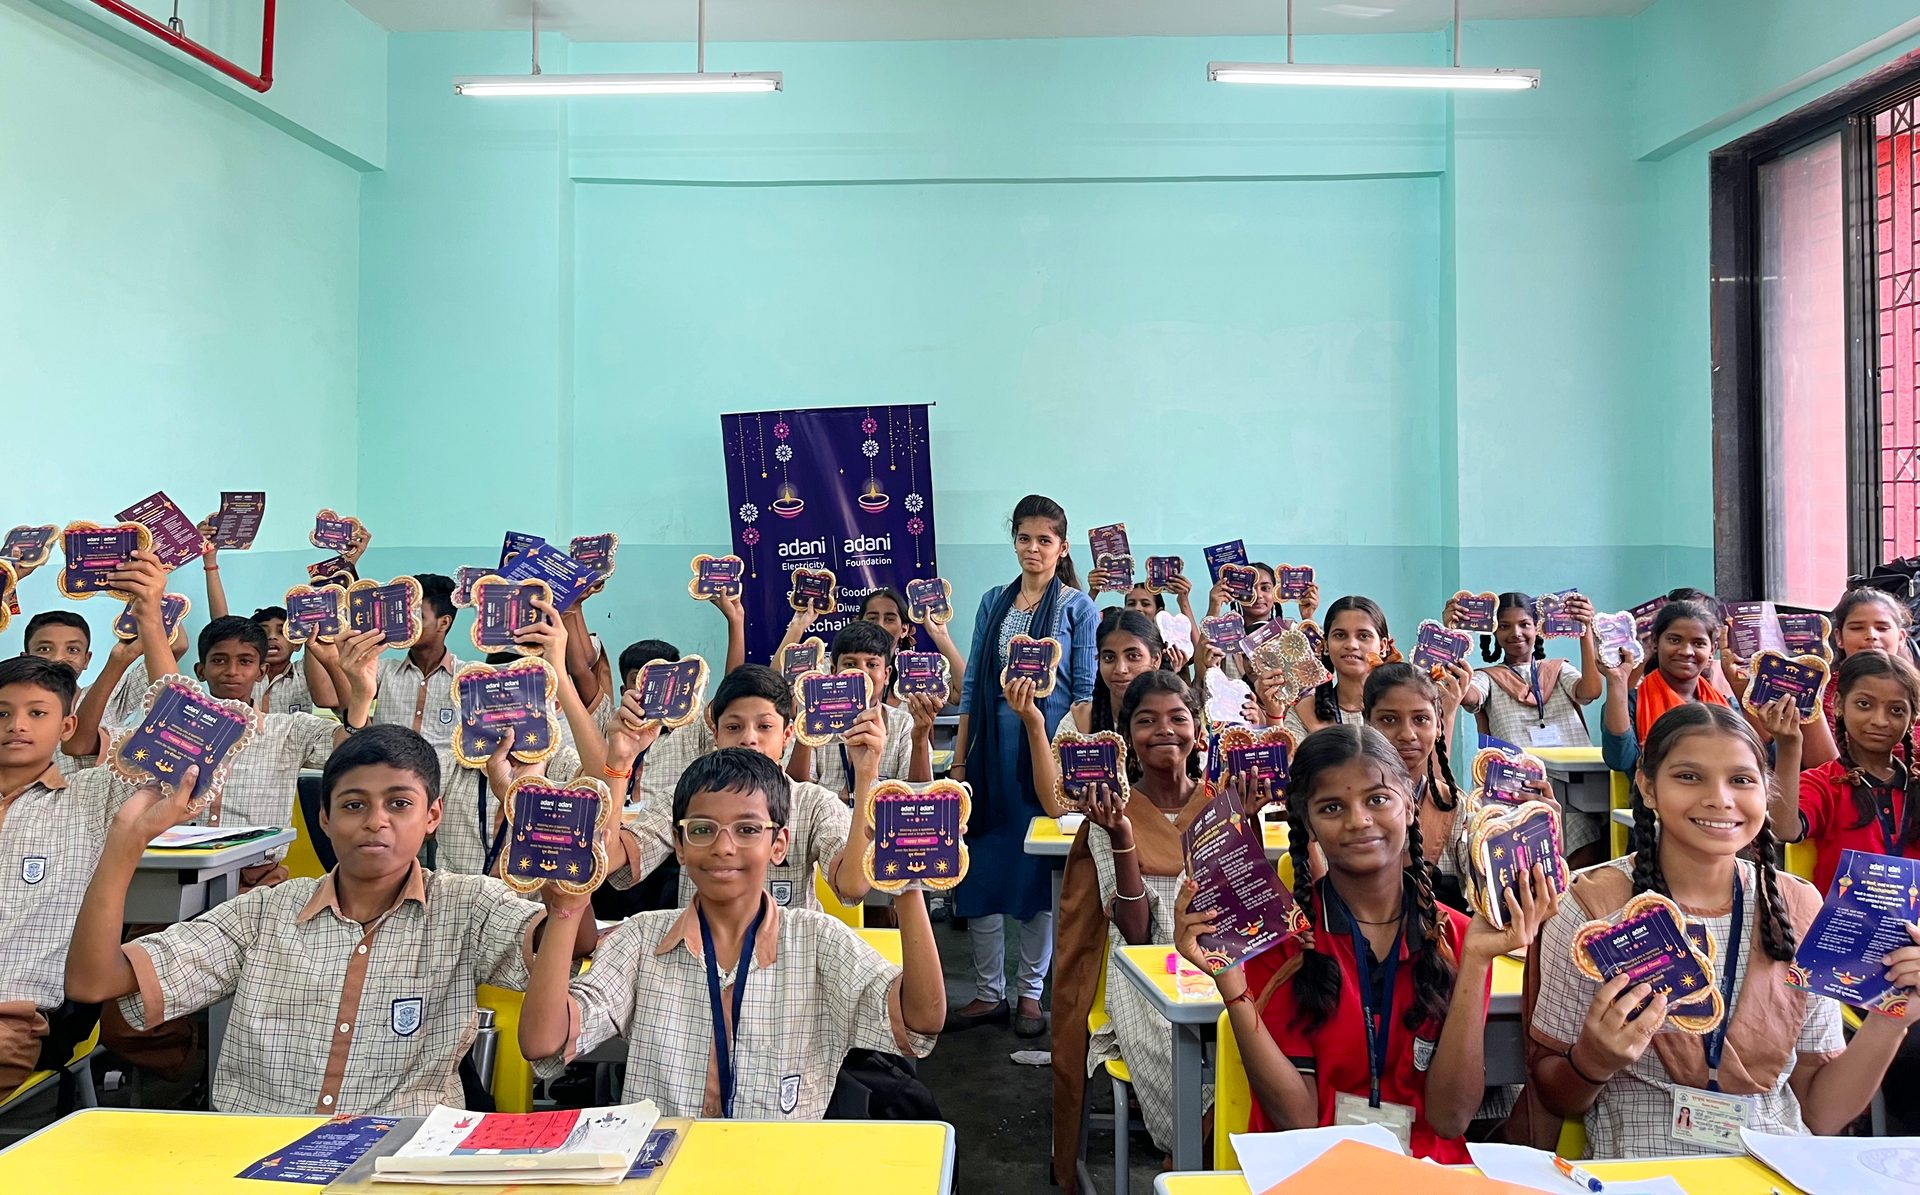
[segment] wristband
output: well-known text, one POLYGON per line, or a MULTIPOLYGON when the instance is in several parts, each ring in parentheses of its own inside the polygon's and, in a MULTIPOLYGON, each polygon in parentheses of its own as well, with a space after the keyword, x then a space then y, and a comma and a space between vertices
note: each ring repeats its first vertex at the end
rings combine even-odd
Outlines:
POLYGON ((1596 1080, 1588 1075, 1573 1061, 1570 1048, 1561 1054, 1568 1066, 1580 1080, 1591 1086, 1604 1087, 1609 1080, 1596 1080))
POLYGON ((1243 991, 1234 997, 1227 999, 1223 1002, 1224 1006, 1230 1006, 1234 1004, 1244 1002, 1250 1005, 1254 1003, 1253 998, 1249 989, 1243 989, 1243 991))
POLYGON ((616 780, 621 780, 630 779, 632 774, 631 768, 624 771, 617 771, 608 766, 603 766, 603 774, 607 779, 616 780))

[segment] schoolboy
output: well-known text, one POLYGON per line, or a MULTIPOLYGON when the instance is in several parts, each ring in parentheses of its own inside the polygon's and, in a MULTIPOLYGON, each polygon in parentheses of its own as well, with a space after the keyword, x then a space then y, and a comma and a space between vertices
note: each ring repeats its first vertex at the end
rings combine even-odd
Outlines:
MULTIPOLYGON (((777 905, 818 909, 812 876, 817 864, 844 905, 858 904, 871 887, 858 862, 865 845, 864 822, 852 818, 847 802, 821 785, 803 781, 792 784, 785 848, 768 869, 767 887, 777 905)), ((716 749, 747 748, 779 764, 793 737, 794 702, 791 687, 776 670, 748 663, 732 670, 721 682, 704 718, 716 749)), ((672 796, 663 797, 643 782, 640 807, 628 813, 620 840, 625 849, 624 862, 616 862, 608 883, 617 888, 630 887, 677 853, 672 796)), ((630 768, 639 776, 652 769, 639 757, 657 736, 658 726, 642 727, 636 693, 624 697, 620 723, 609 738, 606 771, 611 784, 623 783, 630 768)), ((884 724, 879 710, 867 709, 844 737, 858 787, 873 783, 884 744, 884 724)), ((693 878, 683 868, 678 899, 684 906, 694 894, 693 878)), ((668 742, 688 736, 691 725, 668 742)))
MULTIPOLYGON (((628 1040, 624 1100, 652 1099, 666 1116, 797 1120, 823 1117, 846 1054, 855 1049, 926 1056, 946 1016, 944 984, 923 897, 915 890, 897 896, 903 966, 889 964, 838 919, 806 909, 783 908, 768 893, 769 874, 790 849, 789 782, 774 759, 751 749, 731 748, 708 754, 689 767, 676 784, 672 813, 676 852, 696 891, 687 909, 636 913, 600 943, 591 969, 569 984, 570 961, 562 949, 540 949, 531 971, 519 1029, 521 1049, 543 1077, 555 1077, 579 1054, 618 1034, 628 1040)), ((542 893, 553 915, 577 914, 590 900, 548 888, 542 893)))
POLYGON ((618 661, 620 684, 618 691, 601 694, 599 700, 588 703, 596 725, 603 736, 610 733, 620 707, 621 697, 635 685, 639 672, 646 664, 661 660, 676 662, 682 657, 679 649, 671 643, 657 639, 644 639, 628 645, 620 654, 618 661))
MULTIPOLYGON (((53 763, 59 744, 72 733, 77 682, 71 666, 31 654, 0 661, 0 1092, 10 1092, 39 1066, 50 1013, 63 1003, 64 968, 75 918, 115 813, 133 794, 133 786, 107 768, 90 768, 65 774, 53 763)), ((156 563, 141 569, 134 610, 144 641, 167 653, 156 597, 165 579, 156 563)))
MULTIPOLYGON (((885 725, 886 745, 878 764, 878 778, 926 782, 932 780, 930 739, 933 720, 944 703, 944 696, 910 694, 908 705, 885 705, 886 689, 891 682, 897 638, 876 622, 855 621, 836 634, 829 649, 829 670, 835 672, 860 671, 870 678, 874 704, 880 709, 885 725)), ((852 780, 844 747, 833 743, 817 751, 796 740, 787 765, 789 777, 809 780, 850 799, 852 780)))
MULTIPOLYGON (((661 735, 658 744, 650 743, 644 754, 646 765, 644 775, 636 769, 629 789, 631 793, 669 805, 680 773, 694 760, 714 750, 716 746, 710 720, 702 718, 667 735, 661 735)), ((721 613, 727 624, 726 666, 721 675, 731 675, 745 660, 744 613, 740 598, 718 595, 708 601, 721 613)), ((617 707, 607 723, 609 735, 617 716, 617 707)))
MULTIPOLYGON (((263 712, 314 712, 315 706, 308 671, 319 667, 306 658, 295 660, 298 649, 285 637, 286 611, 282 606, 267 606, 254 611, 250 617, 266 634, 265 676, 256 684, 252 699, 255 707, 263 712)), ((207 596, 207 616, 211 622, 231 614, 220 573, 217 550, 213 545, 210 526, 203 524, 200 530, 209 537, 201 556, 207 596)))
MULTIPOLYGON (((408 726, 428 740, 440 755, 443 775, 452 773, 452 742, 458 719, 458 696, 453 679, 462 662, 446 645, 456 612, 452 603, 453 581, 442 574, 417 573, 423 596, 422 630, 417 642, 402 655, 381 657, 378 667, 374 724, 408 726)), ((321 706, 338 709, 343 707, 348 683, 339 670, 336 646, 315 643, 308 646, 308 653, 321 662, 323 675, 311 676, 314 700, 321 706)))
MULTIPOLYGON (((79 716, 87 694, 97 693, 92 733, 81 735, 77 716, 74 740, 64 743, 54 760, 66 774, 95 764, 100 750, 99 725, 121 725, 139 705, 151 678, 139 640, 116 640, 98 678, 90 685, 80 686, 74 713, 79 716)), ((38 613, 29 621, 25 635, 25 654, 69 665, 79 677, 91 666, 90 626, 84 617, 70 610, 50 610, 38 613)))
MULTIPOLYGON (((374 726, 352 736, 330 756, 320 782, 320 820, 341 862, 330 874, 253 890, 192 920, 121 945, 126 889, 149 841, 193 814, 185 784, 172 798, 144 788, 116 816, 76 925, 66 967, 67 991, 75 1001, 118 1001, 119 1011, 138 1029, 232 997, 231 1012, 213 1080, 212 1103, 219 1112, 422 1115, 438 1103, 462 1104, 457 1068, 477 1033, 476 987, 483 982, 518 990, 548 916, 495 879, 425 870, 415 857, 441 817, 438 755, 421 736, 404 727, 374 726)), ((585 953, 593 943, 593 923, 565 913, 551 917, 565 928, 559 954, 585 953)))

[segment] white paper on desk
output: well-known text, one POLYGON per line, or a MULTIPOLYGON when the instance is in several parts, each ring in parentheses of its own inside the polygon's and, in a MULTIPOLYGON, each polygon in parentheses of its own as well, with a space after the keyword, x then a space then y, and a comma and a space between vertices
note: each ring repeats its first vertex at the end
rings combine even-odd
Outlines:
POLYGON ((1277 1132, 1230 1135, 1248 1190, 1255 1195, 1264 1192, 1310 1164, 1338 1143, 1350 1140, 1377 1147, 1404 1156, 1405 1152, 1393 1132, 1380 1124, 1333 1126, 1277 1132))
POLYGON ((1206 673, 1208 698, 1206 708, 1207 717, 1215 723, 1229 725, 1246 725, 1244 706, 1253 696, 1253 690, 1242 681, 1230 678, 1216 666, 1206 673))
POLYGON ((241 840, 270 835, 276 832, 273 828, 251 827, 223 827, 179 826, 164 831, 150 842, 150 847, 164 849, 176 849, 191 848, 222 840, 241 840))
POLYGON ((1742 1128, 1741 1137, 1749 1153, 1809 1195, 1913 1195, 1920 1192, 1920 1137, 1837 1137, 1777 1135, 1742 1128))
MULTIPOLYGON (((1554 1165, 1552 1153, 1520 1145, 1469 1142, 1468 1149, 1473 1162, 1487 1178, 1557 1195, 1574 1195, 1585 1188, 1561 1174, 1554 1165)), ((1606 1195, 1686 1195, 1685 1190, 1669 1176, 1637 1180, 1603 1179, 1606 1195)))

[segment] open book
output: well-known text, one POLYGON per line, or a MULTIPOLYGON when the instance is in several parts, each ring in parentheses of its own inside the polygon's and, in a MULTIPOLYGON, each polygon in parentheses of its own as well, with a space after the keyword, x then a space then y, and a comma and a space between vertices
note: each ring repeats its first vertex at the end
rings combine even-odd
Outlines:
POLYGON ((406 1142, 390 1154, 374 1159, 374 1178, 380 1182, 491 1184, 529 1180, 572 1184, 613 1183, 624 1179, 660 1114, 651 1100, 632 1105, 524 1114, 480 1113, 440 1106, 430 1113, 406 1142))

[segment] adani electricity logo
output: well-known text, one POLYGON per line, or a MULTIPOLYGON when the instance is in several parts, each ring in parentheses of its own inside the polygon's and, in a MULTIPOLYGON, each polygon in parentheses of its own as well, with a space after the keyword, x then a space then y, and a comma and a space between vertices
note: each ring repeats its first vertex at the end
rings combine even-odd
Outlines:
POLYGON ((825 568, 834 572, 843 585, 849 585, 855 580, 850 574, 855 570, 889 567, 893 564, 891 534, 859 535, 839 540, 826 536, 781 542, 776 549, 783 571, 790 572, 796 568, 825 568))

